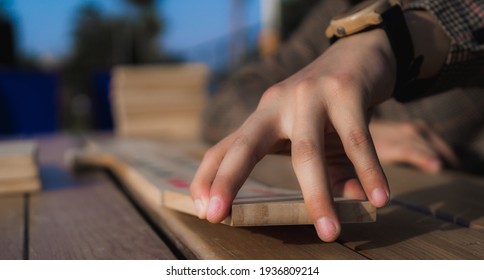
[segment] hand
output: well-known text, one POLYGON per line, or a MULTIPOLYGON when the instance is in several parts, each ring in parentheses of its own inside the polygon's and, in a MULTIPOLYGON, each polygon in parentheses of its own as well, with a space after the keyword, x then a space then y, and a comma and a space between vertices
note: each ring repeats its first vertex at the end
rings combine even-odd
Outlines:
POLYGON ((369 127, 376 149, 380 161, 384 163, 393 163, 398 162, 411 164, 429 173, 438 173, 442 168, 442 159, 454 167, 459 167, 459 160, 449 145, 437 134, 423 122, 399 122, 376 120, 372 120, 369 127))
POLYGON ((311 64, 286 80, 274 86, 265 92, 256 110, 239 129, 211 148, 204 157, 191 185, 191 193, 200 218, 207 218, 210 222, 219 223, 229 214, 231 204, 237 192, 257 162, 265 155, 271 153, 290 153, 295 171, 310 215, 322 240, 333 241, 339 236, 340 226, 333 205, 333 195, 362 199, 367 197, 377 207, 384 206, 389 199, 389 188, 375 151, 368 127, 368 112, 372 106, 390 97, 395 81, 395 60, 387 38, 382 30, 376 29, 339 40, 311 64))

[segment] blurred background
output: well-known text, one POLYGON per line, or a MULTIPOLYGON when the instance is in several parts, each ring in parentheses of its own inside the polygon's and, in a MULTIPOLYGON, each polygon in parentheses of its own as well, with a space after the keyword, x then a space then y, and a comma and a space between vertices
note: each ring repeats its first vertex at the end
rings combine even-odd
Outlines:
POLYGON ((109 94, 109 86, 112 68, 119 65, 174 64, 193 62, 202 62, 208 65, 211 73, 209 92, 213 92, 222 81, 242 65, 261 56, 271 54, 297 27, 305 15, 317 0, 80 0, 0 0, 0 135, 25 135, 63 131, 78 133, 94 130, 112 130, 113 124, 109 94))

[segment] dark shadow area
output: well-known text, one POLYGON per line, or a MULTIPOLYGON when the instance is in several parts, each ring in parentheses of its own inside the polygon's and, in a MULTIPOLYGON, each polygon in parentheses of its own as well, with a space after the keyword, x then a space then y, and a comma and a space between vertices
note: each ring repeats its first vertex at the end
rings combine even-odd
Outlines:
MULTIPOLYGON (((398 247, 390 248, 392 246, 429 233, 439 231, 449 231, 461 229, 460 227, 442 220, 436 219, 431 216, 425 216, 418 212, 396 206, 389 206, 379 212, 377 223, 361 224, 347 224, 342 226, 342 233, 338 241, 344 244, 351 243, 358 244, 353 248, 357 251, 368 251, 380 248, 386 248, 391 253, 392 250, 398 250, 398 247)), ((411 246, 401 249, 395 254, 411 259, 415 258, 412 252, 416 252, 421 250, 421 248, 413 248, 411 246)), ((438 242, 433 245, 437 246, 438 242)))
POLYGON ((244 228, 252 234, 259 235, 264 235, 281 241, 285 244, 302 245, 320 244, 321 242, 313 226, 303 225, 294 225, 292 226, 272 226, 250 227, 246 227, 244 228))
POLYGON ((400 195, 393 198, 394 203, 432 215, 443 220, 463 226, 484 229, 484 186, 463 179, 461 180, 455 180, 445 184, 437 185, 433 187, 400 195))
POLYGON ((342 226, 342 233, 338 241, 370 258, 376 257, 413 259, 458 258, 467 259, 482 258, 483 246, 481 233, 484 229, 484 185, 466 179, 457 179, 448 183, 436 185, 428 188, 403 194, 393 197, 391 205, 379 210, 376 223, 364 224, 348 224, 342 226), (469 226, 472 230, 467 229, 469 226))

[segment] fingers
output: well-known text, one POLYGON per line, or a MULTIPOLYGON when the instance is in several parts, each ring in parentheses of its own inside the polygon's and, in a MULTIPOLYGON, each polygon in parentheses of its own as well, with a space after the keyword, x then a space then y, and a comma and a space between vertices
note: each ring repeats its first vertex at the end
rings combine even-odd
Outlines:
POLYGON ((218 145, 211 149, 209 153, 205 156, 192 184, 191 190, 193 199, 200 218, 205 218, 211 222, 218 223, 222 221, 230 212, 232 202, 235 197, 237 192, 245 181, 255 165, 268 151, 275 138, 271 131, 264 123, 267 123, 267 119, 254 121, 250 117, 243 127, 224 140, 218 145))
POLYGON ((216 175, 217 171, 234 136, 235 135, 230 135, 211 148, 206 152, 190 186, 190 192, 192 196, 196 210, 200 219, 205 219, 210 195, 210 189, 213 181, 216 175))
POLYGON ((442 168, 442 159, 454 167, 458 167, 459 161, 457 157, 451 148, 442 138, 423 122, 419 121, 415 122, 395 122, 389 121, 373 120, 370 126, 370 129, 375 141, 375 145, 378 156, 382 162, 393 163, 407 163, 413 165, 426 172, 433 173, 439 172, 442 168))
POLYGON ((323 127, 321 124, 325 122, 314 116, 310 109, 303 112, 298 112, 292 131, 291 148, 293 168, 300 184, 308 212, 314 223, 320 239, 327 242, 334 241, 340 233, 340 228, 339 221, 334 209, 333 198, 331 193, 326 164, 324 161, 325 155, 323 149, 323 127))
POLYGON ((326 133, 325 138, 325 153, 328 169, 328 174, 330 178, 330 182, 332 187, 332 192, 335 197, 342 197, 352 199, 365 200, 367 198, 359 181, 355 172, 352 164, 345 154, 339 136, 335 133, 326 133))
POLYGON ((456 169, 460 166, 460 162, 457 156, 454 152, 452 148, 433 130, 424 123, 422 122, 417 122, 417 125, 422 132, 424 138, 428 139, 428 141, 433 148, 433 150, 445 160, 449 164, 456 169))
POLYGON ((341 139, 346 154, 353 164, 356 172, 364 190, 369 200, 377 207, 383 207, 389 200, 389 189, 387 181, 380 164, 369 132, 365 114, 359 105, 354 102, 349 103, 343 108, 338 108, 336 113, 333 107, 329 111, 334 127, 341 139))
POLYGON ((438 155, 428 143, 422 141, 423 143, 413 140, 409 140, 409 143, 397 143, 398 146, 392 151, 387 152, 385 161, 392 162, 401 162, 410 164, 415 166, 423 171, 430 173, 436 173, 440 171, 442 166, 441 161, 438 155))

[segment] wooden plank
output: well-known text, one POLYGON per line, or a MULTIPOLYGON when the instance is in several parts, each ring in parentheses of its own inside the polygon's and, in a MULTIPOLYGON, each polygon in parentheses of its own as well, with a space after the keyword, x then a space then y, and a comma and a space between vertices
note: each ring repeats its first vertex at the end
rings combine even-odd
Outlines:
POLYGON ((392 199, 397 203, 418 209, 432 214, 437 217, 462 225, 481 230, 484 230, 484 178, 481 178, 469 175, 455 172, 445 172, 437 176, 420 172, 414 169, 395 166, 391 168, 387 168, 387 175, 391 187, 392 195, 392 199))
MULTIPOLYGON (((161 196, 147 191, 143 187, 139 188, 139 173, 130 171, 124 165, 117 165, 119 170, 114 172, 120 172, 129 175, 125 185, 127 190, 140 205, 168 236, 182 253, 189 258, 198 259, 365 259, 360 255, 355 253, 351 250, 337 243, 325 243, 321 242, 312 226, 295 226, 291 227, 285 226, 261 227, 229 227, 225 225, 214 225, 192 216, 160 207, 161 196), (137 187, 130 186, 130 183, 137 184, 137 187)), ((119 141, 109 146, 114 149, 125 147, 121 151, 128 153, 132 149, 137 147, 131 140, 124 140, 125 142, 122 146, 119 141)), ((152 156, 145 158, 145 152, 151 150, 144 147, 138 147, 136 154, 141 158, 148 159, 161 156, 157 153, 152 153, 152 156)), ((156 162, 149 163, 144 162, 145 166, 154 166, 156 162)), ((184 157, 173 160, 184 162, 184 157)), ((177 154, 176 149, 169 149, 177 154)), ((196 168, 195 164, 192 168, 196 168)))
POLYGON ((125 136, 160 136, 171 139, 198 139, 200 135, 200 115, 204 106, 205 95, 207 88, 209 70, 204 64, 184 64, 182 65, 171 65, 124 67, 118 67, 113 70, 113 79, 111 87, 113 100, 113 110, 115 119, 116 133, 125 136))
POLYGON ((206 86, 208 80, 209 70, 206 65, 202 64, 191 63, 189 64, 164 65, 144 66, 126 66, 116 67, 113 71, 113 80, 112 85, 114 89, 119 88, 126 89, 132 88, 137 89, 142 88, 146 89, 163 87, 164 88, 173 88, 177 89, 190 88, 198 88, 206 86))
POLYGON ((25 211, 24 195, 12 195, 10 196, 0 197, 0 251, 0 260, 14 260, 23 258, 25 222, 25 211))
POLYGON ((137 212, 129 202, 103 175, 98 173, 88 178, 81 178, 77 186, 68 186, 64 189, 53 191, 45 191, 31 197, 30 218, 29 255, 31 259, 175 259, 174 255, 137 212))
POLYGON ((37 153, 37 144, 32 141, 22 140, 14 141, 0 141, 0 163, 5 164, 10 164, 17 161, 21 163, 25 163, 29 164, 33 163, 32 159, 35 158, 35 154, 37 153))
MULTIPOLYGON (((484 178, 456 172, 445 171, 437 175, 425 173, 410 167, 395 165, 384 166, 391 190, 392 201, 410 207, 429 213, 439 218, 461 225, 480 230, 484 229, 484 178)), ((251 176, 266 184, 292 189, 299 188, 289 157, 276 155, 265 157, 255 168, 251 176)))
POLYGON ((5 181, 12 180, 30 178, 37 178, 38 176, 38 168, 37 166, 32 164, 33 165, 25 166, 18 166, 12 165, 4 167, 0 167, 1 172, 0 173, 0 183, 5 181))
POLYGON ((474 230, 452 224, 443 220, 398 206, 389 206, 378 212, 379 217, 377 223, 353 225, 349 224, 342 226, 342 234, 338 240, 346 246, 371 259, 484 259, 484 232, 474 230))
POLYGON ((39 178, 29 178, 25 179, 20 179, 4 181, 0 181, 0 195, 10 194, 15 193, 35 192, 40 190, 41 188, 41 183, 39 178))
MULTIPOLYGON (((168 207, 189 214, 196 215, 191 197, 188 191, 188 187, 198 166, 199 162, 187 156, 181 145, 167 146, 145 141, 114 140, 99 145, 100 150, 88 151, 77 156, 77 164, 88 164, 104 166, 112 170, 123 182, 148 194, 155 208, 168 207), (159 197, 155 201, 153 197, 159 197)), ((231 214, 223 223, 233 226, 286 225, 295 224, 312 224, 300 191, 289 191, 272 187, 270 188, 249 178, 242 187, 233 203, 231 214)), ((367 201, 336 199, 335 204, 341 222, 373 222, 376 218, 375 208, 367 201)))
MULTIPOLYGON (((228 225, 237 227, 256 226, 298 225, 309 225, 314 224, 307 212, 307 208, 301 195, 273 195, 261 197, 260 195, 255 196, 245 196, 242 194, 235 199, 232 205, 231 215, 225 219, 222 223, 228 225)), ((376 209, 367 201, 360 201, 335 198, 334 200, 340 223, 355 223, 374 222, 376 219, 376 209)), ((166 192, 163 196, 162 205, 168 208, 192 215, 197 216, 192 199, 188 194, 177 192, 166 192)))
POLYGON ((9 185, 10 192, 14 186, 19 184, 10 183, 11 181, 22 180, 28 178, 34 180, 38 177, 37 156, 38 146, 36 142, 27 140, 12 140, 8 141, 0 141, 0 188, 4 185, 9 185))
POLYGON ((220 224, 213 224, 195 217, 166 208, 156 209, 153 204, 153 200, 144 192, 140 192, 139 189, 126 186, 127 190, 153 220, 167 235, 187 258, 196 259, 223 259, 227 260, 236 259, 330 259, 366 259, 359 254, 338 243, 324 243, 320 241, 314 228, 310 226, 244 227, 231 227, 220 224))

